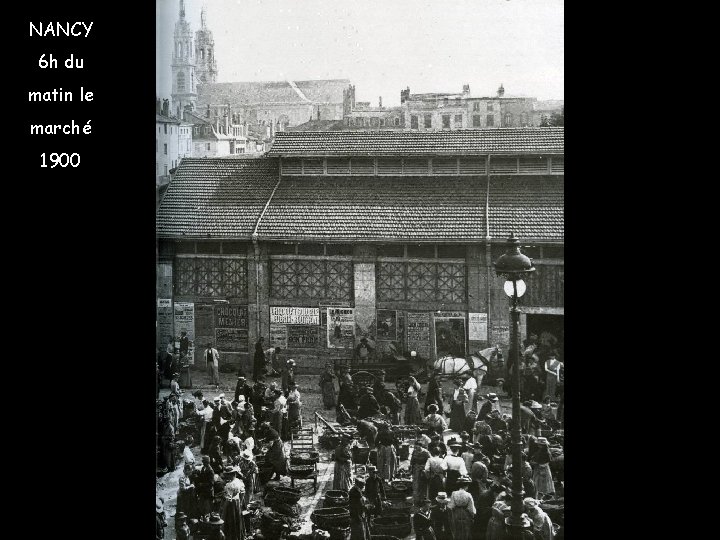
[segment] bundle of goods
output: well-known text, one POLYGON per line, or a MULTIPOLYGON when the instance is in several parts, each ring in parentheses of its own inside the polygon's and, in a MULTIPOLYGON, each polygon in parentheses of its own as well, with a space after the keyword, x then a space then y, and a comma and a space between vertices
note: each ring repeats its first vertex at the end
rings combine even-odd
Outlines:
POLYGON ((324 537, 330 540, 350 540, 351 536, 351 529, 349 526, 345 527, 327 527, 326 529, 318 527, 317 525, 313 525, 312 530, 316 533, 320 533, 320 531, 326 531, 329 535, 329 537, 324 537))
POLYGON ((325 495, 324 503, 323 504, 323 508, 343 507, 347 507, 349 502, 349 496, 347 491, 343 490, 328 490, 325 495))
POLYGON ((313 451, 304 452, 290 451, 290 465, 313 465, 319 461, 319 452, 313 451))
POLYGON ((379 535, 392 536, 399 538, 403 538, 411 534, 412 528, 409 514, 388 512, 382 516, 373 518, 372 520, 373 526, 373 531, 379 535))
POLYGON ((390 483, 390 487, 386 491, 386 495, 388 499, 405 499, 408 495, 412 489, 412 482, 405 480, 396 480, 391 482, 390 483))
POLYGON ((292 505, 276 501, 272 506, 273 510, 282 515, 296 518, 300 515, 301 511, 301 507, 297 504, 292 505))
POLYGON ((329 508, 315 509, 311 515, 311 520, 314 524, 327 531, 329 527, 348 527, 350 523, 350 516, 348 508, 335 507, 333 508, 329 508))
POLYGON ((399 480, 404 479, 411 479, 412 477, 411 473, 409 469, 410 468, 400 468, 396 470, 395 475, 395 479, 399 480))
POLYGON ((352 450, 352 460, 354 464, 360 464, 360 463, 364 464, 368 462, 370 452, 370 448, 361 446, 353 446, 351 452, 352 450))
POLYGON ((408 498, 402 500, 398 500, 386 501, 389 503, 388 507, 388 511, 391 513, 405 514, 410 515, 411 511, 413 507, 412 498, 408 497, 408 498))

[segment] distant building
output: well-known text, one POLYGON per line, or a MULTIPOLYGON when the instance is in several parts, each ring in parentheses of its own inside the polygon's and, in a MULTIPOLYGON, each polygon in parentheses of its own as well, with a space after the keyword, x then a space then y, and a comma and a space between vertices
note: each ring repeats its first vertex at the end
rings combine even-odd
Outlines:
POLYGON ((184 115, 185 121, 192 126, 192 157, 224 157, 248 153, 247 125, 238 123, 238 115, 234 114, 230 108, 226 106, 221 122, 220 117, 211 118, 209 111, 203 116, 187 111, 184 115))
POLYGON ((158 99, 156 113, 156 186, 160 186, 170 181, 170 171, 178 166, 180 157, 179 150, 179 146, 181 123, 178 119, 169 116, 169 101, 165 100, 161 106, 158 99))

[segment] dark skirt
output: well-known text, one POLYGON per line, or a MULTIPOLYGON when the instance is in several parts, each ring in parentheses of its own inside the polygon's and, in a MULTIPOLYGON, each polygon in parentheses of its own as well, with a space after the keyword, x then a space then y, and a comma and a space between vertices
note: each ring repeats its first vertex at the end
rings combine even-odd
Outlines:
POLYGON ((451 408, 451 412, 449 424, 449 429, 457 432, 461 432, 466 418, 465 410, 463 404, 453 401, 451 408))
POLYGON ((444 478, 438 474, 434 474, 429 480, 428 485, 428 498, 434 502, 437 496, 438 492, 445 490, 444 482, 444 478))
POLYGON ((244 540, 245 536, 245 530, 241 507, 241 499, 234 499, 232 500, 225 500, 222 514, 222 518, 224 521, 223 530, 226 540, 244 540))
POLYGON ((330 381, 323 384, 322 389, 323 403, 325 409, 330 409, 336 406, 336 399, 334 385, 332 381, 330 381))

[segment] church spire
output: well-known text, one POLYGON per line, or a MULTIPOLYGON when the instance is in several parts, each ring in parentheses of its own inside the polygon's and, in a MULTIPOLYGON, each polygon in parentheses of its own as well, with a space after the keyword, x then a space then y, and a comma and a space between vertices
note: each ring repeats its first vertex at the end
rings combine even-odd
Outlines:
POLYGON ((201 26, 202 28, 206 28, 206 7, 204 4, 201 10, 201 26))
POLYGON ((184 0, 180 0, 179 13, 180 19, 184 19, 185 17, 185 5, 184 0))

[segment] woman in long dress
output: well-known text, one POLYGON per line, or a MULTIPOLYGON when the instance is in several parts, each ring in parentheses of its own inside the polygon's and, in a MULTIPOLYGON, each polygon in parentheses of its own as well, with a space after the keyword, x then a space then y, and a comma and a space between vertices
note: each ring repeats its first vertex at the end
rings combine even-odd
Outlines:
POLYGON ((466 415, 464 405, 468 400, 466 392, 462 387, 462 381, 456 378, 453 382, 455 386, 452 398, 449 428, 454 431, 461 432, 466 418, 466 415))
POLYGON ((539 506, 539 501, 530 497, 523 500, 524 506, 529 518, 533 524, 532 530, 537 540, 553 540, 555 536, 552 522, 550 518, 539 506))
POLYGON ((423 501, 427 498, 427 479, 424 471, 426 462, 430 458, 430 454, 426 448, 422 439, 415 440, 415 446, 410 459, 410 471, 412 476, 413 496, 414 503, 419 507, 423 501))
POLYGON ((445 477, 447 469, 447 465, 446 460, 440 457, 440 449, 436 445, 429 449, 431 455, 426 462, 424 469, 428 482, 428 496, 431 500, 435 500, 439 492, 443 492, 445 488, 445 477))
POLYGON ((433 403, 428 407, 429 414, 424 418, 423 422, 427 430, 427 435, 431 437, 435 434, 441 435, 447 428, 447 424, 445 420, 438 412, 438 405, 433 403))
POLYGON ((324 409, 331 409, 336 406, 336 397, 334 380, 336 377, 333 371, 333 366, 330 364, 326 364, 324 373, 320 377, 319 384, 322 392, 324 409))
POLYGON ((241 459, 238 465, 238 467, 242 475, 245 486, 245 496, 244 505, 247 506, 251 500, 253 494, 257 491, 258 473, 259 471, 257 465, 253 459, 253 455, 251 450, 245 449, 241 455, 241 459))
POLYGON ((425 402, 425 408, 426 414, 430 413, 429 408, 434 403, 440 411, 443 406, 442 389, 437 380, 435 371, 434 370, 429 373, 430 378, 428 384, 425 402))
POLYGON ((406 425, 418 425, 422 423, 422 415, 418 399, 418 394, 420 390, 421 386, 414 377, 409 377, 410 381, 407 393, 407 402, 404 421, 406 425))
POLYGON ((223 501, 222 518, 224 522, 223 531, 227 540, 245 540, 245 533, 244 520, 242 514, 242 508, 244 504, 245 496, 245 487, 243 481, 238 478, 238 471, 235 467, 229 466, 224 469, 224 475, 228 480, 224 487, 223 496, 223 501))
POLYGON ((491 517, 488 523, 485 538, 485 540, 506 540, 505 525, 505 520, 506 514, 509 514, 511 508, 505 501, 499 500, 492 505, 491 512, 491 517))
POLYGON ((458 488, 450 496, 448 506, 452 511, 452 527, 454 540, 471 540, 472 534, 474 517, 476 512, 474 502, 472 496, 468 493, 467 489, 472 481, 467 477, 461 477, 456 481, 458 488))
POLYGON ((549 355, 549 356, 545 363, 546 381, 546 388, 545 395, 549 397, 553 401, 556 397, 558 380, 560 368, 562 364, 556 357, 554 352, 549 355))
POLYGON ((180 476, 178 482, 179 488, 177 494, 177 513, 184 512, 188 518, 199 518, 199 511, 197 503, 196 492, 193 480, 195 470, 192 464, 188 463, 184 465, 184 474, 180 476))
POLYGON ((555 495, 555 490, 554 483, 549 463, 553 460, 549 450, 549 443, 546 438, 541 437, 536 440, 538 447, 530 458, 530 461, 533 467, 533 475, 532 479, 535 485, 536 494, 539 499, 544 495, 555 495))
POLYGON ((334 453, 334 457, 335 465, 333 479, 333 490, 342 490, 349 491, 353 484, 352 477, 352 454, 350 446, 352 440, 348 435, 343 435, 340 443, 334 453))
POLYGON ((387 481, 391 481, 394 477, 397 464, 396 450, 393 442, 393 438, 386 424, 381 424, 380 431, 376 439, 377 447, 377 472, 380 477, 387 481))

